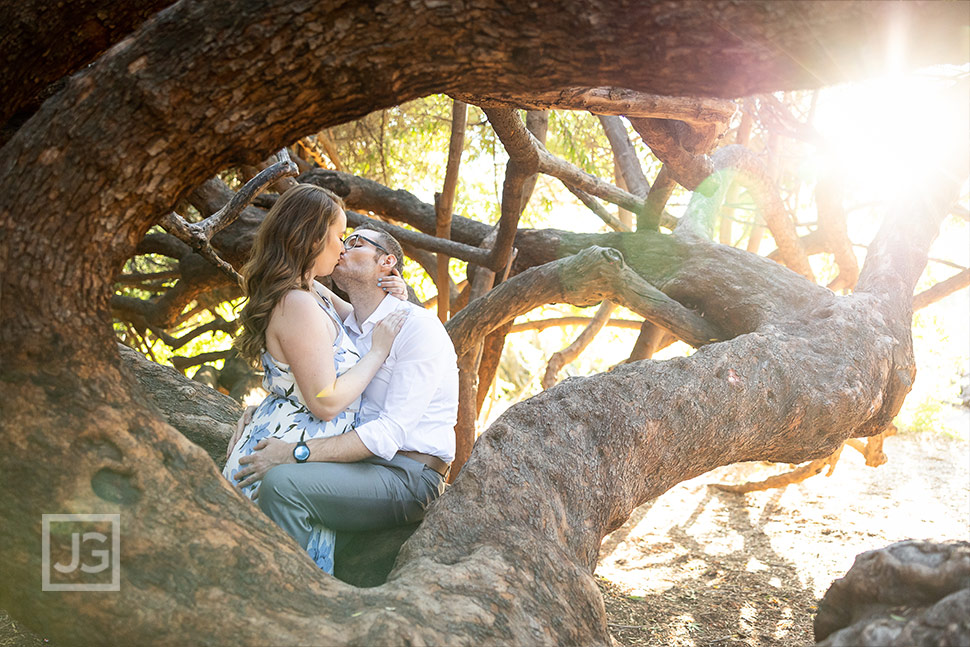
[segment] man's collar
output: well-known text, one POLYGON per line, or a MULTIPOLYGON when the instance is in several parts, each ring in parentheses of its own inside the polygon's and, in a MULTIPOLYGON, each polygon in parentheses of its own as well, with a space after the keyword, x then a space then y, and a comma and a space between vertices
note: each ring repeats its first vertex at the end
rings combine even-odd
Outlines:
POLYGON ((365 334, 365 328, 370 329, 385 317, 396 309, 402 301, 388 293, 384 298, 371 315, 365 321, 358 324, 355 312, 352 311, 345 321, 345 325, 359 335, 365 334))

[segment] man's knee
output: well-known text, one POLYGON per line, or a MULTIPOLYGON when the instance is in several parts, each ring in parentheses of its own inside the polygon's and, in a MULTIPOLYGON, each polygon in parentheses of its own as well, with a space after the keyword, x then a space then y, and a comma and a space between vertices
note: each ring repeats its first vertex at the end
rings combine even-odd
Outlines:
POLYGON ((299 491, 291 469, 295 465, 279 465, 270 469, 263 478, 259 488, 257 502, 260 508, 264 513, 273 518, 274 514, 282 506, 292 505, 295 500, 295 494, 299 491))

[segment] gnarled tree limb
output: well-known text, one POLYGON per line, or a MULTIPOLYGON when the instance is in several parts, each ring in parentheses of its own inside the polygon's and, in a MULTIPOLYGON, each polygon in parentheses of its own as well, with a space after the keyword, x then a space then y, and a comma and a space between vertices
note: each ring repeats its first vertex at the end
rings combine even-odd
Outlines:
POLYGON ((689 344, 700 346, 723 338, 724 334, 712 324, 654 288, 626 266, 620 253, 612 249, 593 247, 573 256, 528 270, 507 281, 467 307, 450 320, 447 327, 459 356, 501 324, 542 304, 549 303, 570 303, 574 305, 592 305, 606 299, 615 301, 674 333, 689 344))

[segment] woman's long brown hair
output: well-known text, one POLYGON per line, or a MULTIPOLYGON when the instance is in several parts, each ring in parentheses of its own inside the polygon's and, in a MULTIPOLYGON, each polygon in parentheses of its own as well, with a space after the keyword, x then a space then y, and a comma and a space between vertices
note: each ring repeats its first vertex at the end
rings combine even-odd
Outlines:
POLYGON ((319 252, 322 248, 329 229, 336 219, 342 204, 339 198, 326 189, 313 185, 301 184, 285 192, 270 209, 260 226, 248 262, 243 269, 245 295, 249 298, 239 316, 243 328, 233 343, 244 358, 258 366, 260 356, 265 347, 265 335, 272 311, 285 294, 292 289, 309 289, 312 278, 307 277, 319 252))

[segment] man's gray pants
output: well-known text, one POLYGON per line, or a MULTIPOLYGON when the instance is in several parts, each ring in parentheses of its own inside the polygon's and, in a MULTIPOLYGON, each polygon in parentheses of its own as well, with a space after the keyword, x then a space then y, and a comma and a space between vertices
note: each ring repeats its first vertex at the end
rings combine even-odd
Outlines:
POLYGON ((444 477, 420 462, 399 454, 388 460, 375 457, 352 463, 313 462, 279 465, 268 471, 259 488, 257 501, 260 508, 302 546, 307 545, 313 525, 320 524, 332 530, 357 532, 385 528, 420 521, 428 505, 445 490, 444 477))

